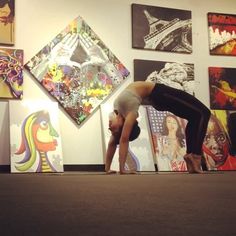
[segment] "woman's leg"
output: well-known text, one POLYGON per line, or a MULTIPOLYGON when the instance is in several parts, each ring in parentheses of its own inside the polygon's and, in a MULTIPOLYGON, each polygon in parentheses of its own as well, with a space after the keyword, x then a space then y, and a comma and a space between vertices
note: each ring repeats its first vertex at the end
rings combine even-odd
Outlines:
POLYGON ((154 89, 150 97, 154 107, 159 110, 164 110, 169 111, 182 118, 186 119, 188 122, 185 130, 186 138, 187 153, 191 153, 199 155, 203 154, 202 153, 202 146, 206 132, 208 123, 210 116, 210 110, 202 103, 198 99, 191 95, 181 90, 175 89, 161 84, 157 84, 154 89))

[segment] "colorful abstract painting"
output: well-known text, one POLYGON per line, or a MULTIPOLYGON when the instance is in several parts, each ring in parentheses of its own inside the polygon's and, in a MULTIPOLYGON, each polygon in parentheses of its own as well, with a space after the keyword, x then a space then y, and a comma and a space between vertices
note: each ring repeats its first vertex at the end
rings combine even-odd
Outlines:
POLYGON ((209 38, 209 42, 210 54, 213 55, 228 55, 235 56, 236 54, 236 15, 225 14, 217 13, 208 13, 208 24, 209 38))
POLYGON ((0 48, 0 98, 8 98, 21 99, 23 95, 23 50, 18 49, 0 48))
POLYGON ((58 117, 58 104, 55 102, 26 100, 22 101, 9 101, 10 133, 11 159, 11 173, 19 173, 38 172, 42 173, 55 172, 63 172, 63 165, 61 141, 58 117))
MULTIPOLYGON (((232 137, 229 132, 230 120, 229 118, 230 114, 228 111, 220 110, 211 110, 212 115, 211 116, 208 125, 207 133, 206 134, 203 145, 203 151, 206 162, 207 170, 236 170, 236 155, 232 155, 230 152, 232 145, 235 141, 231 139, 232 137)), ((233 136, 235 137, 235 133, 233 136)))
POLYGON ((185 10, 176 9, 160 7, 136 4, 132 4, 132 47, 135 48, 153 50, 174 52, 183 53, 192 53, 192 26, 191 11, 185 10))
POLYGON ((95 33, 80 16, 68 24, 68 26, 62 31, 32 58, 26 63, 25 67, 52 97, 54 97, 65 110, 78 125, 85 121, 108 96, 129 76, 129 72, 113 53, 109 50, 95 33))
POLYGON ((194 64, 185 63, 171 62, 158 61, 146 60, 142 60, 134 59, 134 80, 137 81, 141 80, 144 81, 150 81, 156 83, 161 83, 177 89, 184 90, 190 94, 194 95, 195 84, 194 77, 194 64))
POLYGON ((0 0, 0 40, 0 44, 7 45, 14 45, 14 33, 15 15, 15 0, 0 0))
MULTIPOLYGON (((125 170, 136 171, 155 171, 155 167, 154 162, 152 150, 148 129, 148 124, 147 119, 146 110, 142 105, 139 109, 139 115, 138 119, 139 125, 141 132, 138 138, 131 142, 129 144, 127 159, 125 166, 125 170)), ((109 130, 108 131, 109 125, 108 127, 109 121, 109 113, 113 112, 112 100, 109 99, 109 103, 102 104, 101 106, 102 122, 103 126, 104 144, 106 150, 111 134, 109 130)), ((118 153, 119 146, 118 146, 115 154, 113 160, 111 168, 113 170, 119 171, 119 157, 118 153)))
POLYGON ((211 67, 209 67, 209 79, 210 101, 210 105, 211 109, 233 110, 236 110, 236 68, 211 67))
POLYGON ((186 152, 185 129, 186 124, 186 120, 180 118, 169 112, 155 110, 152 106, 146 106, 148 117, 150 126, 154 152, 155 154, 158 171, 187 171, 187 167, 185 162, 183 158, 186 152))

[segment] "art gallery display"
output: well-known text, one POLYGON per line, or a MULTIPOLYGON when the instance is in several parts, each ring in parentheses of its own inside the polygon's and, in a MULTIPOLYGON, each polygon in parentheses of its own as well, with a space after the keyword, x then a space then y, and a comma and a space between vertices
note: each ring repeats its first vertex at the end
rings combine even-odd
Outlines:
POLYGON ((87 119, 112 92, 129 76, 129 72, 126 68, 110 50, 105 45, 95 33, 81 17, 77 17, 49 43, 44 47, 33 57, 26 63, 25 67, 50 95, 55 98, 74 121, 79 125, 87 119))
POLYGON ((14 40, 15 22, 15 0, 0 0, 0 41, 0 45, 10 45, 8 46, 14 45, 14 40))
POLYGON ((194 77, 194 64, 188 63, 169 62, 161 61, 146 60, 142 60, 134 59, 134 81, 138 81, 140 80, 144 81, 148 81, 156 83, 161 83, 177 89, 179 89, 189 93, 190 94, 194 95, 195 84, 194 77))
POLYGON ((209 67, 209 79, 210 101, 210 107, 211 109, 232 110, 236 110, 236 68, 213 67, 212 67, 209 67))
POLYGON ((0 49, 0 98, 13 99, 21 99, 23 95, 23 50, 19 49, 1 48, 0 49))
POLYGON ((50 102, 42 100, 25 100, 23 101, 10 101, 9 104, 10 130, 10 141, 11 151, 10 155, 11 171, 13 173, 23 173, 38 172, 42 173, 55 172, 63 172, 63 164, 61 139, 58 116, 58 104, 55 102, 50 102))
POLYGON ((224 55, 235 56, 236 54, 236 15, 229 14, 215 13, 210 13, 212 12, 208 13, 208 24, 209 38, 209 42, 210 54, 213 55, 224 55))
POLYGON ((173 52, 184 53, 188 54, 192 53, 192 24, 191 11, 178 9, 161 7, 157 6, 153 6, 137 4, 132 4, 132 47, 134 48, 152 50, 173 52))

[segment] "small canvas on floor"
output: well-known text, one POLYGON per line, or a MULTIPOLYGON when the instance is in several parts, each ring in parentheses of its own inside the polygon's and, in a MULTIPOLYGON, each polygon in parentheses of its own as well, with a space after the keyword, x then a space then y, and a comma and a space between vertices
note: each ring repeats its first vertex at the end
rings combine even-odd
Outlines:
MULTIPOLYGON (((138 171, 155 171, 155 167, 154 163, 152 150, 151 145, 151 140, 149 136, 147 118, 145 109, 142 105, 139 109, 139 115, 138 120, 141 131, 139 136, 135 141, 130 142, 128 151, 127 160, 125 166, 125 170, 138 171)), ((113 111, 112 101, 108 100, 110 101, 105 104, 101 105, 102 121, 103 126, 104 142, 105 149, 107 149, 107 145, 111 134, 108 129, 109 117, 108 118, 109 113, 113 111)), ((119 165, 118 146, 116 152, 114 156, 111 168, 113 170, 119 170, 119 165)))
POLYGON ((23 101, 10 101, 9 104, 10 130, 10 138, 11 154, 10 158, 11 170, 12 173, 19 173, 38 172, 42 173, 55 172, 63 172, 63 164, 61 143, 58 116, 58 104, 55 102, 51 102, 40 100, 35 101, 29 100, 25 100, 23 101))

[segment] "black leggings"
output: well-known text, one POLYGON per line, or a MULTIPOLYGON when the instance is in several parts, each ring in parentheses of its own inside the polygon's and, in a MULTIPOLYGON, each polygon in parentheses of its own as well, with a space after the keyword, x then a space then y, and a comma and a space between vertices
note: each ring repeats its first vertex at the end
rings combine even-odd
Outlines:
POLYGON ((205 136, 209 119, 211 114, 209 109, 202 103, 198 99, 184 91, 167 86, 163 84, 156 84, 153 90, 150 95, 150 99, 154 108, 158 110, 171 112, 177 116, 186 119, 188 122, 186 126, 185 133, 186 139, 187 153, 192 153, 200 155, 202 154, 202 146, 205 136))

